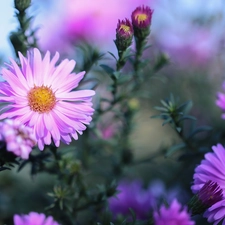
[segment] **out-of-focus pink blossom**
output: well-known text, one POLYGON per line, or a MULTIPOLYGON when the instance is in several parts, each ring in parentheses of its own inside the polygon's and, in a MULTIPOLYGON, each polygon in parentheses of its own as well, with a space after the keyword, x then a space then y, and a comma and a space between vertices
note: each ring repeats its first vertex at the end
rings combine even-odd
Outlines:
POLYGON ((68 48, 68 42, 76 43, 80 40, 85 40, 92 44, 96 46, 101 46, 101 50, 105 47, 112 46, 115 48, 113 41, 116 35, 116 30, 117 24, 119 19, 131 18, 131 13, 139 6, 144 5, 148 5, 154 0, 108 0, 106 5, 106 0, 95 0, 97 1, 89 0, 78 1, 72 0, 64 0, 63 6, 60 13, 60 17, 56 21, 55 17, 51 25, 48 21, 43 22, 42 29, 46 30, 42 32, 42 36, 40 36, 40 44, 45 48, 56 51, 63 50, 64 47, 68 48))
POLYGON ((161 49, 171 56, 171 61, 182 66, 188 66, 193 65, 194 66, 205 65, 216 57, 221 45, 224 35, 221 28, 225 26, 225 21, 222 15, 224 6, 221 0, 213 3, 202 0, 196 1, 192 0, 186 1, 179 1, 175 0, 167 1, 160 0, 154 2, 154 22, 151 27, 151 33, 154 37, 155 41, 161 49))
POLYGON ((42 213, 31 212, 27 215, 14 215, 14 225, 59 225, 58 222, 54 221, 53 217, 51 216, 46 216, 42 213))
POLYGON ((28 159, 29 157, 30 152, 32 151, 32 146, 33 148, 36 143, 36 139, 31 128, 27 127, 22 124, 17 120, 14 120, 8 119, 0 123, 0 140, 5 142, 7 151, 14 153, 15 155, 20 157, 23 159, 28 159))

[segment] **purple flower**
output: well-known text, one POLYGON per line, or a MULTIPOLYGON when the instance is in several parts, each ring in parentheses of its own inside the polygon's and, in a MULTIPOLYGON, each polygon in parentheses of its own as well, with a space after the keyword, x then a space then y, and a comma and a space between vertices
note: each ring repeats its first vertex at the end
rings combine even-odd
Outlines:
POLYGON ((214 152, 212 152, 205 154, 205 159, 201 161, 200 165, 196 167, 194 175, 194 183, 192 187, 191 186, 193 193, 198 193, 204 186, 207 182, 211 181, 215 183, 222 189, 222 193, 223 197, 222 199, 217 196, 211 196, 216 200, 212 206, 208 208, 204 214, 204 217, 208 218, 208 222, 214 222, 214 225, 218 224, 221 220, 223 220, 223 224, 225 224, 225 201, 224 197, 225 193, 225 182, 224 184, 225 176, 225 151, 224 147, 220 144, 217 144, 217 146, 213 146, 212 148, 214 152))
POLYGON ((159 210, 160 211, 155 211, 153 215, 154 223, 154 225, 194 225, 195 223, 195 222, 191 220, 189 213, 187 211, 186 207, 182 207, 182 206, 175 198, 170 205, 171 206, 167 207, 164 205, 161 206, 159 210))
POLYGON ((7 151, 12 152, 17 156, 21 157, 23 159, 28 159, 29 157, 30 152, 32 151, 32 147, 36 144, 36 140, 34 136, 31 128, 25 126, 18 121, 16 120, 7 119, 7 120, 0 122, 0 140, 5 142, 7 151))
POLYGON ((140 219, 147 219, 151 211, 154 204, 154 199, 151 193, 148 189, 144 189, 141 182, 137 181, 129 182, 124 181, 119 184, 117 190, 120 192, 115 196, 111 197, 109 200, 109 207, 111 211, 112 211, 114 216, 120 215, 121 214, 126 216, 131 214, 129 210, 129 208, 133 208, 132 209, 135 213, 137 218, 140 219))
POLYGON ((8 103, 0 117, 0 119, 11 118, 16 119, 27 126, 32 128, 38 144, 39 149, 43 150, 45 144, 50 145, 52 139, 58 148, 61 140, 68 145, 73 139, 78 140, 78 133, 81 134, 92 119, 92 115, 94 111, 92 107, 92 96, 96 93, 92 90, 84 90, 74 91, 80 81, 84 76, 85 72, 81 72, 77 74, 72 73, 75 65, 75 61, 66 59, 56 66, 60 54, 56 53, 52 60, 50 58, 50 52, 46 53, 43 59, 39 50, 35 49, 28 51, 27 59, 19 52, 21 68, 15 61, 11 59, 11 64, 2 70, 2 76, 5 81, 1 83, 0 94, 0 102, 8 103))
POLYGON ((41 214, 35 212, 31 212, 27 215, 23 215, 19 216, 20 215, 14 215, 14 225, 59 225, 56 221, 55 222, 52 216, 50 216, 46 217, 45 215, 41 213, 41 214))
MULTIPOLYGON (((219 92, 217 95, 216 105, 220 108, 221 108, 221 109, 224 113, 222 113, 222 119, 225 119, 225 95, 224 93, 219 92)), ((225 83, 224 81, 223 88, 224 90, 225 88, 225 83)))

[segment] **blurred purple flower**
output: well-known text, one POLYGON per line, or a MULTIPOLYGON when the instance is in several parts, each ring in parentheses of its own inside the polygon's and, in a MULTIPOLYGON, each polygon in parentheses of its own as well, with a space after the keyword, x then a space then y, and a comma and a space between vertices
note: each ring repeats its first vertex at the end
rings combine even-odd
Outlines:
POLYGON ((190 69, 190 64, 194 66, 204 66, 215 58, 220 50, 224 39, 224 34, 221 29, 224 25, 223 11, 224 6, 222 1, 217 1, 213 4, 202 0, 198 1, 168 1, 160 0, 154 2, 154 23, 152 27, 152 35, 160 48, 171 56, 171 60, 182 66, 188 66, 190 69))
POLYGON ((182 207, 182 206, 175 198, 170 205, 171 206, 167 207, 164 205, 161 206, 159 210, 160 211, 155 211, 153 215, 154 221, 154 225, 194 225, 195 223, 196 222, 192 221, 186 207, 182 207))
POLYGON ((1 122, 0 123, 0 140, 6 142, 6 147, 7 151, 12 152, 17 156, 21 157, 23 159, 28 159, 29 157, 30 152, 32 151, 32 147, 36 144, 36 140, 34 135, 32 129, 22 124, 17 120, 14 120, 8 119, 1 122))
POLYGON ((109 200, 109 207, 115 217, 120 214, 125 215, 131 215, 129 208, 130 208, 135 212, 137 219, 147 219, 149 216, 152 209, 155 204, 155 200, 151 193, 148 189, 144 189, 141 181, 136 180, 132 182, 124 181, 119 184, 117 190, 120 192, 115 196, 111 197, 109 200))
MULTIPOLYGON (((221 119, 225 119, 225 94, 221 92, 218 92, 217 97, 216 104, 220 109, 221 107, 221 109, 223 112, 221 117, 223 118, 221 119)), ((225 91, 225 81, 223 84, 223 88, 225 91)))
POLYGON ((225 197, 224 199, 225 193, 225 182, 224 184, 225 176, 225 149, 221 144, 217 144, 217 146, 212 146, 213 152, 212 152, 205 154, 205 159, 201 161, 200 165, 196 167, 194 175, 194 183, 191 188, 194 193, 198 193, 205 184, 209 181, 215 182, 222 190, 223 198, 217 198, 217 196, 211 196, 214 198, 218 200, 218 202, 217 202, 207 209, 205 213, 204 212, 204 217, 208 218, 208 222, 214 222, 214 225, 218 224, 221 220, 223 220, 223 224, 225 224, 225 197))
POLYGON ((35 212, 31 212, 27 215, 14 215, 14 225, 60 225, 55 221, 54 220, 52 216, 50 216, 46 217, 44 214, 40 213, 40 214, 35 212))

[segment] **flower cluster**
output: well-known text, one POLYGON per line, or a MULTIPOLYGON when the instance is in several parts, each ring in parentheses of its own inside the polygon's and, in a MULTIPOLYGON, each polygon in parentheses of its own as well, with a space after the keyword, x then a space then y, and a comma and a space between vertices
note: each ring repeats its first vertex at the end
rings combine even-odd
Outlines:
POLYGON ((142 40, 146 38, 149 35, 150 31, 150 27, 152 18, 153 10, 149 9, 151 8, 147 6, 141 6, 143 7, 138 7, 132 12, 131 19, 132 23, 127 19, 121 21, 119 20, 116 31, 116 38, 115 43, 119 51, 123 51, 127 49, 126 48, 130 46, 132 41, 133 35, 138 39, 142 40))
POLYGON ((0 122, 0 140, 5 142, 7 151, 11 152, 23 159, 28 159, 29 155, 32 150, 32 149, 36 143, 36 140, 33 133, 31 128, 28 127, 16 120, 7 119, 7 120, 0 122))

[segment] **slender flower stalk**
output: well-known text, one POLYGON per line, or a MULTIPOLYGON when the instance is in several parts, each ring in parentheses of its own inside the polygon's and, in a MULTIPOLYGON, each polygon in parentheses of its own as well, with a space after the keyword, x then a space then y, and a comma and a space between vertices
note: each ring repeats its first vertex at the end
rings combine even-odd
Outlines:
POLYGON ((81 72, 77 74, 71 72, 75 65, 75 61, 66 59, 62 61, 59 65, 56 65, 60 55, 57 52, 51 61, 50 56, 50 52, 46 53, 43 60, 39 50, 36 48, 27 52, 28 56, 26 59, 20 52, 19 54, 21 69, 14 60, 11 59, 11 64, 2 70, 2 76, 5 81, 1 84, 0 97, 0 102, 9 104, 4 108, 4 112, 0 115, 0 119, 11 118, 16 119, 33 130, 39 149, 43 150, 45 145, 51 144, 52 139, 57 148, 60 144, 60 140, 67 144, 73 140, 70 138, 78 139, 78 134, 82 134, 86 127, 91 121, 94 110, 92 107, 92 96, 96 93, 92 90, 84 90, 74 91, 74 88, 77 88, 80 81, 84 76, 85 72, 81 72))

